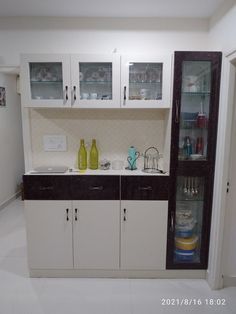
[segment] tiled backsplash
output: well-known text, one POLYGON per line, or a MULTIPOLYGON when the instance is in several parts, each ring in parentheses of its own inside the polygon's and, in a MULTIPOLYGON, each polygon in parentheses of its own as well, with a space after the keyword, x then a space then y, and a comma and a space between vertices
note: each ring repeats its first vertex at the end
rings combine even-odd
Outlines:
MULTIPOLYGON (((137 110, 111 109, 103 110, 99 109, 95 110, 83 109, 30 109, 31 138, 32 144, 33 167, 44 165, 66 165, 70 167, 77 167, 77 155, 81 138, 85 139, 88 149, 93 138, 97 139, 97 144, 100 154, 100 159, 105 158, 111 161, 117 159, 122 160, 126 162, 128 147, 132 145, 136 147, 141 154, 150 146, 156 146, 161 154, 164 150, 165 134, 165 114, 164 110, 137 110), (67 152, 45 152, 43 148, 43 135, 65 135, 67 138, 67 152)), ((139 158, 137 165, 143 167, 143 158, 139 158)))

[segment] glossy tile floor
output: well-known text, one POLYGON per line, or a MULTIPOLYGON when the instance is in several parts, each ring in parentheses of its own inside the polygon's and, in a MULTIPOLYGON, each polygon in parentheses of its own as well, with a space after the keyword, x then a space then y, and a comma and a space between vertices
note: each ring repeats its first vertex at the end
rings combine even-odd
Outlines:
POLYGON ((26 255, 26 242, 25 225, 23 211, 23 202, 16 200, 0 211, 0 314, 80 314, 132 314, 187 313, 218 313, 223 314, 225 313, 236 314, 236 288, 229 288, 218 291, 211 291, 204 280, 173 280, 153 279, 149 280, 131 279, 87 279, 73 278, 71 279, 29 278, 26 255), (168 303, 168 299, 174 299, 175 304, 183 299, 190 301, 190 299, 201 300, 202 305, 162 305, 162 298, 168 303), (206 299, 210 304, 210 299, 226 301, 226 305, 206 305, 206 299))

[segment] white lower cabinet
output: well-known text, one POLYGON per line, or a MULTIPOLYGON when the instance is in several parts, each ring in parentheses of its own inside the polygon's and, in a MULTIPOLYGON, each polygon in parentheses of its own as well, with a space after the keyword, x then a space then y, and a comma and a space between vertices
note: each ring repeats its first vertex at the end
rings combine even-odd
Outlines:
POLYGON ((168 201, 130 201, 126 200, 121 202, 121 268, 129 270, 160 270, 165 269, 166 259, 167 224, 168 201))
POLYGON ((73 267, 73 257, 72 234, 72 216, 71 201, 26 200, 25 202, 25 211, 27 232, 28 252, 29 266, 33 269, 67 269, 73 267))
POLYGON ((119 251, 120 215, 120 201, 98 201, 93 200, 93 201, 73 201, 74 213, 73 237, 74 245, 74 267, 82 269, 119 269, 119 251))
POLYGON ((120 201, 52 201, 26 200, 25 205, 28 244, 29 266, 33 269, 69 269, 73 268, 86 269, 119 269, 119 243, 120 221, 120 201))
POLYGON ((143 201, 95 200, 75 201, 37 200, 25 200, 25 206, 28 248, 29 265, 31 269, 65 269, 124 270, 165 270, 166 254, 167 224, 167 201, 143 201))

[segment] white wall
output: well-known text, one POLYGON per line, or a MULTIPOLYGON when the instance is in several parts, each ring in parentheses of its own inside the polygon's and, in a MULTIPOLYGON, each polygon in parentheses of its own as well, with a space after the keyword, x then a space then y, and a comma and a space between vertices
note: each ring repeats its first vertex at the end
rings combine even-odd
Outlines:
POLYGON ((19 64, 19 53, 38 53, 42 52, 53 53, 111 53, 116 47, 119 53, 134 53, 139 54, 146 53, 153 54, 161 50, 165 50, 173 52, 175 50, 203 50, 209 48, 208 31, 208 24, 206 20, 196 19, 146 19, 110 19, 60 18, 0 18, 0 40, 1 44, 0 59, 0 64, 19 64))
POLYGON ((0 86, 6 88, 6 107, 0 107, 0 206, 5 202, 11 198, 16 193, 17 189, 17 185, 21 182, 21 178, 24 170, 23 163, 23 155, 21 121, 20 98, 16 91, 16 77, 13 75, 0 74, 0 86))
POLYGON ((221 50, 226 53, 236 49, 235 29, 236 25, 236 4, 222 16, 221 15, 217 15, 212 18, 210 22, 210 28, 209 33, 210 45, 211 45, 213 49, 217 49, 221 50))

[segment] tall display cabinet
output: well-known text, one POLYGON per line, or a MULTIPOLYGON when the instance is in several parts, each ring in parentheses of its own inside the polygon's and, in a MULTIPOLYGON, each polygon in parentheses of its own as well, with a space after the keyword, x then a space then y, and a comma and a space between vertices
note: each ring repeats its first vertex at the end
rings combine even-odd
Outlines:
POLYGON ((174 78, 172 120, 170 178, 171 176, 170 193, 171 197, 169 201, 168 222, 167 269, 207 269, 213 192, 218 113, 221 66, 222 53, 218 52, 175 52, 174 69, 174 78))

